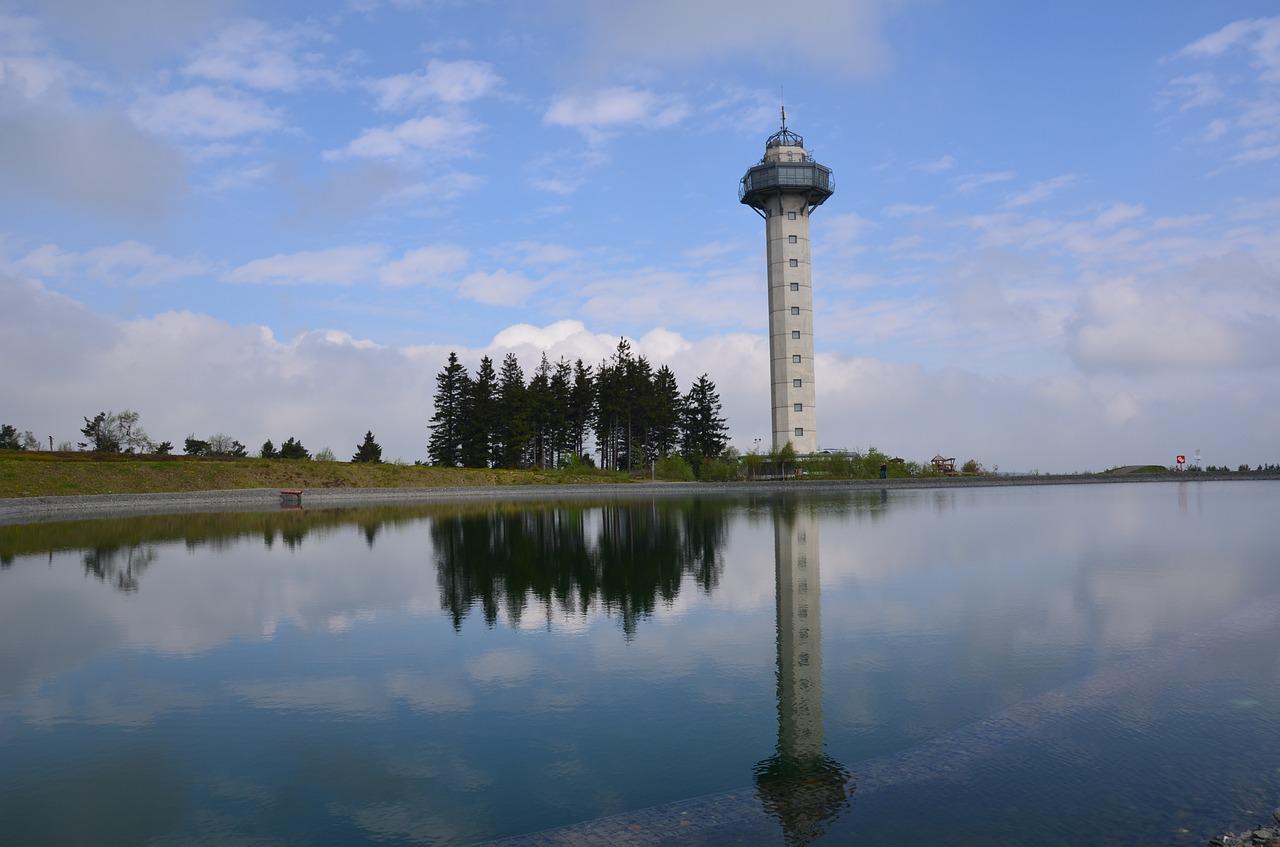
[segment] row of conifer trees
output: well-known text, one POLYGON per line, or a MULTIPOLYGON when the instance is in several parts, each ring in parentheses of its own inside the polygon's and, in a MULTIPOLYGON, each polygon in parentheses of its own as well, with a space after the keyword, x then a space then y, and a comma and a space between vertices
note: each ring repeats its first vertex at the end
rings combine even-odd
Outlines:
POLYGON ((452 352, 436 380, 435 413, 430 422, 429 459, 435 465, 475 467, 558 467, 574 461, 590 460, 593 440, 599 467, 623 470, 648 467, 648 462, 680 454, 696 467, 703 458, 719 457, 727 445, 727 428, 715 384, 703 373, 683 395, 672 370, 664 365, 655 370, 644 356, 635 356, 628 341, 621 339, 613 355, 595 367, 562 359, 553 363, 544 355, 528 381, 517 358, 509 352, 496 372, 492 360, 485 356, 472 376, 452 352))

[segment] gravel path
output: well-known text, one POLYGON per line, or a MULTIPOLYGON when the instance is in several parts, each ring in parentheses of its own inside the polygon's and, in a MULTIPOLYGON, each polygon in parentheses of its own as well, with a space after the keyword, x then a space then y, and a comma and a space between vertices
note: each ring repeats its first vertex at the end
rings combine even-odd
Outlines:
MULTIPOLYGON (((1147 475, 1095 476, 1021 476, 941 477, 880 480, 739 482, 733 483, 683 483, 657 482, 545 485, 514 485, 479 487, 309 489, 302 498, 306 507, 336 507, 391 503, 472 501, 482 499, 589 499, 720 494, 821 493, 891 489, 947 489, 1027 485, 1079 485, 1133 483, 1173 483, 1221 480, 1247 481, 1280 479, 1280 474, 1200 474, 1185 479, 1147 475)), ((276 508, 281 504, 277 488, 160 493, 38 497, 0 499, 0 524, 147 514, 222 511, 252 511, 276 508)))

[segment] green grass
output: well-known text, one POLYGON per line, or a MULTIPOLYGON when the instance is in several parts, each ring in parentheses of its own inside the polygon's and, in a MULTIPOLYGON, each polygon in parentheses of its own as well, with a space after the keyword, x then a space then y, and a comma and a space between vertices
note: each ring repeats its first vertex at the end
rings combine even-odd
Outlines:
POLYGON ((1105 472, 1106 474, 1121 475, 1144 474, 1159 474, 1170 473, 1169 469, 1163 466, 1157 465, 1135 465, 1131 466, 1121 466, 1109 469, 1105 472))
POLYGON ((509 485, 628 482, 627 474, 590 469, 560 470, 461 469, 385 464, 378 465, 289 460, 114 456, 83 453, 0 451, 0 498, 125 493, 171 492, 257 488, 360 488, 498 486, 509 485))

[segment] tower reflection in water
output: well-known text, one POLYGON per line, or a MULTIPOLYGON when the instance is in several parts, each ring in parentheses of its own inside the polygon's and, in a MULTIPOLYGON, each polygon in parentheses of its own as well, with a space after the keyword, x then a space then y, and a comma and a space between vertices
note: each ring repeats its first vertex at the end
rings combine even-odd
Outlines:
POLYGON ((774 511, 777 634, 778 739, 775 754, 756 765, 754 773, 757 794, 765 809, 781 823, 788 844, 806 844, 823 834, 824 826, 848 806, 853 787, 851 775, 843 766, 825 754, 822 703, 821 588, 817 521, 807 504, 783 503, 774 511))

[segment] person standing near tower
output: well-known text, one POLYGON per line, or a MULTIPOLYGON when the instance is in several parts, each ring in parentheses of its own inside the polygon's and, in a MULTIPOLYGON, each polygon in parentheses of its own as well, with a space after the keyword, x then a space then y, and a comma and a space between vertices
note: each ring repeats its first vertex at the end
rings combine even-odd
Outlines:
POLYGON ((817 452, 815 372, 814 368, 813 309, 809 219, 811 212, 833 194, 834 186, 831 169, 815 162, 804 146, 804 139, 787 128, 784 108, 780 129, 766 140, 764 157, 741 178, 739 194, 740 202, 751 207, 765 220, 768 274, 772 440, 774 450, 781 450, 789 442, 797 454, 805 455, 817 452))

